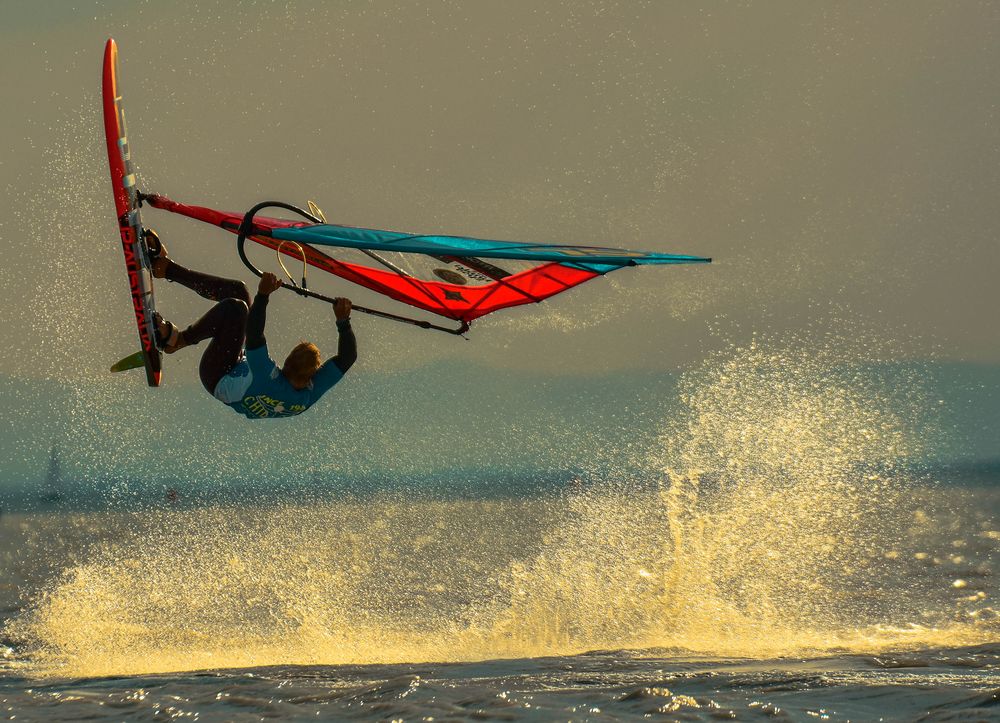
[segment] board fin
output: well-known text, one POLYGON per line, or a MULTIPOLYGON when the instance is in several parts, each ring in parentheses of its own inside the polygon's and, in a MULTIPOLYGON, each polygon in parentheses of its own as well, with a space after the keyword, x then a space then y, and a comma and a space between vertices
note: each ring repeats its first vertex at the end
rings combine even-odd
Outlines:
POLYGON ((110 371, 114 373, 142 367, 145 365, 144 354, 142 349, 120 360, 110 367, 110 371))

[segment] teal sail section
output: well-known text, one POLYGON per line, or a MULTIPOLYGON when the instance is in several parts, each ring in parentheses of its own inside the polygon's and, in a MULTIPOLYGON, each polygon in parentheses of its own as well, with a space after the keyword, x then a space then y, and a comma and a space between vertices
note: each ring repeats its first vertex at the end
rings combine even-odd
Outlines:
POLYGON ((587 246, 570 246, 551 244, 537 244, 480 239, 468 237, 414 234, 327 224, 277 227, 269 231, 272 238, 305 244, 422 254, 433 256, 472 257, 496 259, 513 259, 543 262, 557 262, 602 273, 613 268, 639 265, 707 263, 712 259, 703 257, 587 246))

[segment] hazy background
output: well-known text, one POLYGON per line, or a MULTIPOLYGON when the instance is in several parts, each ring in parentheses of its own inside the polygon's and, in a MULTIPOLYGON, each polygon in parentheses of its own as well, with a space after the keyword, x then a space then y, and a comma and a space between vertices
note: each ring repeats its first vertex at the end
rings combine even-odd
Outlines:
MULTIPOLYGON (((779 347, 841 347, 861 364, 929 364, 929 404, 944 408, 941 426, 957 428, 951 457, 1000 455, 997 415, 1000 351, 997 329, 1000 210, 1000 5, 989 2, 512 2, 6 2, 0 3, 0 86, 4 88, 0 290, 0 378, 8 475, 27 480, 42 474, 51 443, 60 443, 84 474, 125 468, 139 458, 147 472, 179 457, 184 470, 215 469, 221 443, 245 466, 322 467, 362 447, 374 459, 406 459, 437 439, 436 453, 518 463, 526 448, 541 450, 531 463, 560 465, 601 445, 604 432, 648 415, 643 434, 655 439, 657 415, 674 402, 671 379, 716 354, 767 340, 779 347), (106 367, 136 347, 106 165, 100 107, 102 49, 107 36, 117 39, 132 148, 143 186, 184 202, 240 211, 263 199, 316 200, 332 222, 512 239, 608 245, 713 256, 713 265, 623 271, 535 307, 513 310, 476 322, 470 342, 361 317, 356 321, 362 357, 333 404, 285 427, 250 428, 197 390, 195 353, 166 358, 166 388, 147 392, 139 373, 110 377, 106 367), (565 419, 559 404, 581 416, 562 436, 576 446, 541 439, 565 419), (566 390, 595 385, 606 395, 575 403, 566 390), (295 446, 322 431, 327 441, 295 446)), ((146 216, 180 261, 249 280, 228 234, 150 209, 146 216)), ((277 353, 305 335, 329 350, 335 342, 330 311, 319 304, 285 296, 269 310, 268 338, 277 353)), ((183 325, 207 308, 203 299, 162 283, 157 292, 165 314, 183 325)), ((378 300, 335 281, 328 289, 374 305, 378 300)))

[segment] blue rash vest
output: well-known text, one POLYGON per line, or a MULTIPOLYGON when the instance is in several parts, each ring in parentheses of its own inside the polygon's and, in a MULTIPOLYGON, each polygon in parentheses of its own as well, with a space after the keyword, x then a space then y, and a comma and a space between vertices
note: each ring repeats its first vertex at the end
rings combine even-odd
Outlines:
POLYGON ((307 409, 343 378, 343 373, 332 359, 328 359, 315 374, 307 387, 297 391, 285 377, 278 366, 270 357, 266 343, 256 348, 245 350, 242 358, 219 382, 214 392, 215 397, 237 412, 251 419, 279 418, 298 415, 307 409))

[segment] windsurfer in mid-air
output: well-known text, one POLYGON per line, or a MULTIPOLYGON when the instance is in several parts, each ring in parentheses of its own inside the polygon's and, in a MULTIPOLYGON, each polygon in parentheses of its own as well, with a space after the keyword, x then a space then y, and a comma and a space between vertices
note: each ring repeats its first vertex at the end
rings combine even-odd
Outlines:
POLYGON ((320 353, 314 344, 304 341, 295 346, 280 367, 270 358, 264 335, 267 305, 270 294, 283 285, 274 274, 265 273, 260 280, 256 296, 251 300, 246 285, 237 280, 220 278, 185 268, 168 257, 166 249, 152 229, 145 229, 145 239, 152 255, 152 276, 179 283, 217 304, 184 331, 156 314, 158 346, 168 354, 210 338, 199 367, 200 379, 207 391, 228 406, 251 419, 295 416, 306 410, 342 378, 357 358, 356 340, 350 323, 351 301, 345 298, 337 299, 334 309, 339 337, 337 355, 321 364, 320 353))

